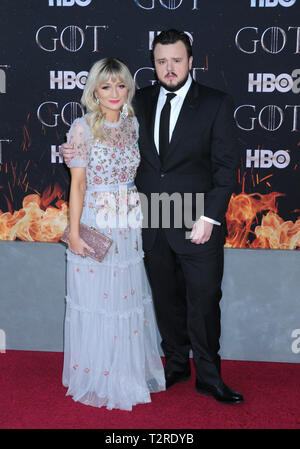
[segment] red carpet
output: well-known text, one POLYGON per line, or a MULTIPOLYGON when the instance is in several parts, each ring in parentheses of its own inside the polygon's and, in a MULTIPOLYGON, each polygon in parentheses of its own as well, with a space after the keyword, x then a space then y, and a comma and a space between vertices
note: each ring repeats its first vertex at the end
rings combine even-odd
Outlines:
POLYGON ((195 372, 191 380, 183 384, 177 384, 167 391, 152 395, 152 403, 135 406, 132 412, 97 409, 74 402, 71 397, 65 397, 66 390, 61 383, 63 353, 17 351, 8 351, 4 354, 0 354, 0 429, 7 429, 295 429, 300 428, 300 364, 230 361, 222 361, 223 378, 226 383, 243 394, 246 402, 238 405, 221 405, 212 398, 197 394, 194 390, 195 372))

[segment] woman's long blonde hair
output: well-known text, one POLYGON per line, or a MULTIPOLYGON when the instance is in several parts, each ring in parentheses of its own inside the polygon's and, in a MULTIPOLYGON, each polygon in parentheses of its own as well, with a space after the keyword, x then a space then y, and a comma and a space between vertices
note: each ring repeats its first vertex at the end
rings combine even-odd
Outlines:
POLYGON ((129 116, 134 116, 134 111, 131 103, 135 92, 135 84, 131 74, 127 66, 120 60, 116 58, 105 58, 94 63, 89 72, 81 100, 82 105, 86 107, 88 113, 87 116, 87 121, 94 137, 101 138, 103 129, 103 123, 105 119, 105 114, 102 112, 100 104, 97 103, 97 99, 94 93, 99 85, 107 82, 111 76, 113 82, 119 79, 126 85, 128 92, 126 103, 127 103, 129 116))

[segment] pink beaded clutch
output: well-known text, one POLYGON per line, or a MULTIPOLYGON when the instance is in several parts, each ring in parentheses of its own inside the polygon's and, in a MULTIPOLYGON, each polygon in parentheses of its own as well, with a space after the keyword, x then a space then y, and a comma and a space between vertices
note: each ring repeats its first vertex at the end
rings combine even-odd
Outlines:
MULTIPOLYGON (((80 236, 92 249, 93 247, 94 252, 86 252, 86 256, 87 255, 95 259, 100 262, 101 262, 107 253, 111 246, 113 242, 113 240, 93 227, 90 227, 80 222, 79 227, 80 236)), ((61 237, 61 241, 68 244, 69 230, 69 224, 61 237)))

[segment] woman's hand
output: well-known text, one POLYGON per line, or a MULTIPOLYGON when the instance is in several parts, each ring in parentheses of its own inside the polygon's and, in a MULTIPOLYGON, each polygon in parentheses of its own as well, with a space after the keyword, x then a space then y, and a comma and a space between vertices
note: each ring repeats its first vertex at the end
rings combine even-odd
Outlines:
POLYGON ((61 146, 61 152, 63 156, 64 160, 66 164, 70 164, 69 163, 75 155, 76 151, 75 150, 74 144, 70 144, 64 143, 61 146))
POLYGON ((95 251, 79 236, 73 235, 69 235, 68 246, 71 252, 75 253, 74 254, 80 255, 85 258, 88 252, 92 253, 95 251))

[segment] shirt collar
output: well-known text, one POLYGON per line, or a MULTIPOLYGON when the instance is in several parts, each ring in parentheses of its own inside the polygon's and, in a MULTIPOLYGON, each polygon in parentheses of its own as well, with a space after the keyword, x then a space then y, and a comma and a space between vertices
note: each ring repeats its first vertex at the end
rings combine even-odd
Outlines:
MULTIPOLYGON (((190 87, 192 82, 192 78, 190 74, 189 73, 186 83, 178 90, 173 92, 178 96, 182 97, 184 99, 190 87)), ((166 90, 162 85, 160 88, 160 96, 162 97, 166 96, 169 92, 170 91, 166 90)))

